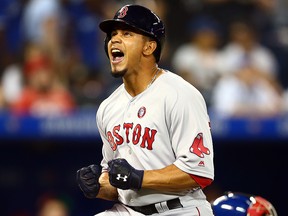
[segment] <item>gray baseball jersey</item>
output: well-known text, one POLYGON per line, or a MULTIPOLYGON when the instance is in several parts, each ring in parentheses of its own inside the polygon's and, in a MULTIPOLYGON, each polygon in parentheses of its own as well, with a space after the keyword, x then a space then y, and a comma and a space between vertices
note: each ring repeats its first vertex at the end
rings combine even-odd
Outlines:
MULTIPOLYGON (((109 161, 115 158, 125 158, 135 169, 148 170, 160 169, 172 164, 176 165, 178 168, 187 173, 213 179, 214 177, 213 154, 213 150, 209 118, 204 99, 198 90, 179 76, 166 70, 162 75, 158 77, 152 85, 144 91, 135 97, 131 97, 125 89, 124 84, 120 86, 105 100, 101 104, 97 112, 96 121, 103 143, 103 159, 101 163, 103 171, 107 171, 109 161)), ((191 193, 191 191, 184 191, 180 193, 165 193, 158 191, 143 188, 139 191, 118 189, 119 197, 119 201, 127 205, 136 206, 140 206, 172 199, 181 196, 190 196, 194 199, 205 199, 205 195, 200 188, 191 193)))

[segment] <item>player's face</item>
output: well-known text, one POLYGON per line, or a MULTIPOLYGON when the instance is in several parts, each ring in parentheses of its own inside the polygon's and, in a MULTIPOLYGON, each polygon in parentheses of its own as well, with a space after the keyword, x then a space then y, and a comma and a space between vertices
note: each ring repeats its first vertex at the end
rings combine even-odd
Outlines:
POLYGON ((141 60, 143 49, 145 42, 145 37, 140 34, 125 28, 121 28, 114 30, 111 34, 111 39, 108 43, 108 53, 110 61, 112 75, 115 77, 122 77, 128 72, 126 71, 137 69, 141 60))

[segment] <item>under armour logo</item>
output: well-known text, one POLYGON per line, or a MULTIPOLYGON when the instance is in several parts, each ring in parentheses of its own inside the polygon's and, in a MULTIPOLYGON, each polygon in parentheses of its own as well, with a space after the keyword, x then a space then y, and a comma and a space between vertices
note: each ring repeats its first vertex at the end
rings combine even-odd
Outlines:
POLYGON ((116 180, 117 179, 118 180, 122 179, 123 182, 126 182, 128 177, 127 175, 121 176, 121 174, 117 174, 116 180))

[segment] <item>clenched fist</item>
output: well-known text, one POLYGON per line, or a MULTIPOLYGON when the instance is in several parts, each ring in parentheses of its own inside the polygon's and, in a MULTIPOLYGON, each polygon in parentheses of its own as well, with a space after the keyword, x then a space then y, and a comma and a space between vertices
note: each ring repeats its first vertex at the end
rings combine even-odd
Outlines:
POLYGON ((77 173, 76 178, 78 185, 84 194, 87 198, 96 198, 96 197, 99 192, 100 186, 99 181, 98 181, 101 174, 101 167, 97 165, 94 164, 87 167, 84 167, 78 170, 77 173))
POLYGON ((138 190, 141 188, 143 179, 144 171, 142 170, 138 170, 134 168, 124 159, 115 159, 108 162, 109 170, 108 168, 109 178, 110 184, 113 186, 124 190, 129 189, 134 189, 138 190))

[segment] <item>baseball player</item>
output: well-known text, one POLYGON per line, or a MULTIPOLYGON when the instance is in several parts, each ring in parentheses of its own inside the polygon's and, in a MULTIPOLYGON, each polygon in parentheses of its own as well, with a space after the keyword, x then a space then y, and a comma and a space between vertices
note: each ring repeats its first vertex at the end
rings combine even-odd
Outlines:
POLYGON ((269 201, 262 197, 243 193, 235 192, 237 193, 229 191, 224 194, 216 199, 212 204, 212 208, 214 212, 215 216, 277 216, 277 213, 274 207, 269 201))
POLYGON ((202 189, 210 184, 214 179, 213 148, 208 116, 205 102, 201 94, 194 87, 179 76, 169 71, 158 67, 161 53, 164 44, 165 30, 163 23, 157 15, 145 7, 137 5, 125 5, 117 11, 113 19, 107 20, 100 23, 100 29, 106 33, 105 46, 105 51, 109 58, 113 77, 122 77, 123 82, 107 99, 102 102, 97 112, 96 121, 103 143, 103 159, 100 165, 90 165, 77 171, 77 179, 79 186, 86 197, 118 201, 112 208, 98 215, 119 215, 123 216, 136 215, 182 215, 197 216, 202 215, 209 216, 213 215, 211 205, 206 199, 202 189))

